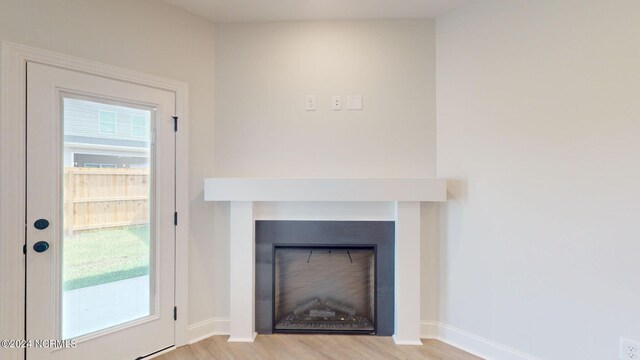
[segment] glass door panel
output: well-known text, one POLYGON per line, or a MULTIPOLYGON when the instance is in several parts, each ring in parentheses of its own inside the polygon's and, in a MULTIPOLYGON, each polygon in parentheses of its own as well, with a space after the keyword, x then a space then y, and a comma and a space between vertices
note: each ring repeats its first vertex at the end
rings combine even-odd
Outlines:
POLYGON ((63 200, 62 269, 62 339, 72 339, 146 317, 154 313, 152 270, 154 256, 153 231, 153 144, 152 139, 155 109, 72 95, 63 95, 62 102, 63 143, 62 154, 63 200))

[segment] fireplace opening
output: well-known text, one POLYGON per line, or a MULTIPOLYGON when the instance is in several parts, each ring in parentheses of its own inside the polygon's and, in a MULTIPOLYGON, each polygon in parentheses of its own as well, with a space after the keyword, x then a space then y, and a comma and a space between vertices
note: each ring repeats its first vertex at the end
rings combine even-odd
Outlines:
POLYGON ((322 246, 288 246, 274 246, 273 259, 273 332, 304 333, 343 333, 376 334, 376 245, 322 246))

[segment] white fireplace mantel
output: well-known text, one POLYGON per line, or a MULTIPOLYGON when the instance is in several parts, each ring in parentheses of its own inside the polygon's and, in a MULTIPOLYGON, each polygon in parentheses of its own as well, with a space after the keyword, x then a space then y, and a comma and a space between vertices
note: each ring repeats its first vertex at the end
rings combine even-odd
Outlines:
POLYGON ((439 202, 446 200, 446 180, 434 178, 206 178, 204 185, 204 193, 205 201, 406 201, 439 202))
MULTIPOLYGON (((420 202, 446 202, 446 180, 433 178, 221 178, 207 178, 204 184, 204 197, 206 201, 230 201, 230 341, 251 342, 255 336, 255 220, 261 217, 259 204, 266 202, 277 203, 305 202, 326 209, 322 204, 341 202, 361 203, 365 202, 373 204, 382 203, 394 205, 387 219, 395 221, 394 318, 395 322, 394 341, 400 345, 420 345, 420 270, 421 266, 420 235, 420 202)), ((360 211, 354 210, 345 214, 344 209, 339 209, 342 220, 362 220, 360 211)), ((306 219, 313 220, 315 216, 306 215, 306 219)))

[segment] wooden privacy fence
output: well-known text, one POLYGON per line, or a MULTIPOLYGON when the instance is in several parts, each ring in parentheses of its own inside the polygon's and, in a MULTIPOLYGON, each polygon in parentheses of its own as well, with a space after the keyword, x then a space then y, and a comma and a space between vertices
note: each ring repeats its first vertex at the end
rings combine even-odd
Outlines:
POLYGON ((75 231, 82 230, 142 224, 149 222, 149 194, 150 188, 149 169, 113 168, 91 168, 69 167, 64 169, 64 224, 67 234, 71 234, 75 231))

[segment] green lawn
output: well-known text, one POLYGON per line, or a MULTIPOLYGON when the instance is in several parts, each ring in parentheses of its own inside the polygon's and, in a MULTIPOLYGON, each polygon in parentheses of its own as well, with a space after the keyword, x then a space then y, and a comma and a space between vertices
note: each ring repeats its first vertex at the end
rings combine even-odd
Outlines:
POLYGON ((148 274, 149 264, 149 225, 144 225, 84 231, 78 232, 72 236, 65 236, 63 250, 64 264, 63 268, 64 290, 71 290, 116 281, 148 274))

